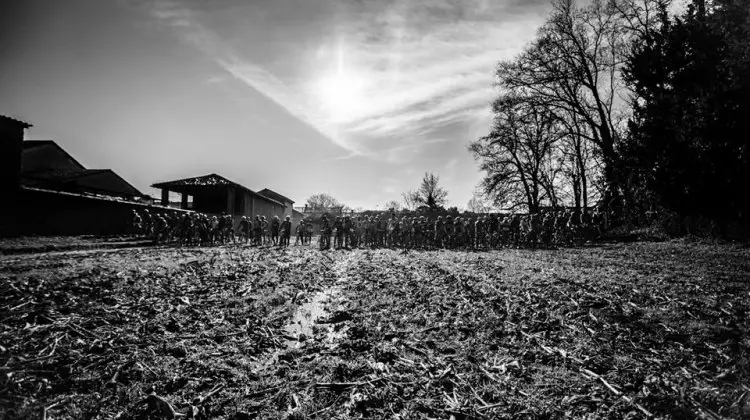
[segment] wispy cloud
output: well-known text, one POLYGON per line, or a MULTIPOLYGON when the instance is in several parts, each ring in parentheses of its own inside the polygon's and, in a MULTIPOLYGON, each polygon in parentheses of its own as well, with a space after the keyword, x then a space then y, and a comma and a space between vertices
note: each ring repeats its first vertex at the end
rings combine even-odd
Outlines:
MULTIPOLYGON (((268 46, 253 37, 262 32, 246 33, 242 13, 223 18, 219 25, 208 6, 176 0, 155 0, 147 4, 151 15, 170 26, 234 77, 264 95, 347 151, 345 158, 364 155, 393 162, 407 160, 435 140, 429 140, 445 126, 472 120, 488 113, 492 95, 493 70, 496 62, 519 50, 532 35, 539 20, 536 2, 526 9, 520 3, 483 0, 429 0, 420 3, 402 0, 348 2, 344 0, 327 0, 319 3, 329 20, 318 25, 289 26, 289 32, 275 35, 280 47, 268 54, 258 54, 268 46)), ((252 22, 272 29, 295 12, 294 1, 302 4, 307 0, 288 0, 281 2, 260 2, 285 19, 252 22)), ((250 16, 255 11, 234 4, 250 16)))

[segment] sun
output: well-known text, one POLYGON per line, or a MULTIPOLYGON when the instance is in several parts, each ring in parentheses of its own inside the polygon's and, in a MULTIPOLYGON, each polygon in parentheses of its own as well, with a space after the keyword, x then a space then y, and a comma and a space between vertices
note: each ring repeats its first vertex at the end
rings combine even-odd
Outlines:
POLYGON ((365 98, 364 91, 365 84, 364 79, 353 74, 340 71, 332 75, 320 79, 316 85, 316 95, 320 101, 324 112, 333 122, 344 122, 355 116, 364 105, 365 98))

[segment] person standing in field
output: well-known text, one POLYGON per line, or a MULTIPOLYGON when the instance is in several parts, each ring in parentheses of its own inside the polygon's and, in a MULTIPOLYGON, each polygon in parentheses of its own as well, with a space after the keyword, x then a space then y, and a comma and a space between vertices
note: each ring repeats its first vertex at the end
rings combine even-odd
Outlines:
POLYGON ((464 243, 465 233, 465 226, 463 219, 460 217, 456 217, 454 220, 454 243, 456 247, 463 247, 464 243))
POLYGON ((358 245, 363 243, 364 239, 364 221, 362 220, 362 216, 357 216, 355 225, 356 233, 356 237, 357 247, 358 245))
POLYGON ((225 229, 225 235, 227 244, 231 239, 231 243, 235 243, 235 237, 234 224, 232 215, 228 214, 227 213, 224 217, 226 218, 225 229))
POLYGON ((254 241, 253 240, 254 245, 260 246, 262 245, 261 240, 262 242, 262 220, 260 215, 256 215, 255 220, 253 227, 253 231, 254 241))
POLYGON ((423 237, 422 233, 423 233, 422 229, 424 216, 421 216, 413 221, 412 232, 412 248, 419 248, 423 247, 423 237))
POLYGON ((265 216, 261 217, 262 238, 262 244, 265 245, 269 242, 268 236, 269 234, 269 225, 267 220, 265 216))
POLYGON ((378 216, 376 220, 377 239, 377 243, 380 247, 384 246, 385 242, 386 228, 386 222, 384 217, 378 216))
MULTIPOLYGON (((313 224, 311 220, 307 220, 305 223, 305 241, 306 239, 308 245, 311 244, 311 241, 313 233, 313 224)), ((304 245, 304 240, 303 243, 304 245)))
POLYGON ((320 249, 323 250, 330 249, 330 239, 332 231, 330 223, 326 215, 323 215, 321 221, 321 229, 319 243, 320 241, 320 249))
POLYGON ((353 229, 351 217, 347 215, 345 216, 342 224, 343 236, 343 247, 348 249, 351 245, 351 239, 350 235, 352 234, 353 229))
POLYGON ((337 216, 334 221, 333 228, 335 236, 334 239, 334 248, 337 249, 341 248, 343 245, 343 222, 341 216, 337 216))
POLYGON ((521 241, 521 219, 520 215, 516 214, 511 217, 510 225, 511 241, 513 246, 518 247, 521 241))
POLYGON ((483 221, 481 217, 477 217, 476 219, 470 227, 471 231, 472 241, 472 247, 476 248, 480 248, 483 244, 482 239, 483 225, 483 221))
POLYGON ((274 246, 278 245, 279 243, 279 236, 280 222, 279 217, 275 215, 272 220, 271 223, 270 229, 271 233, 271 241, 274 246))
POLYGON ((222 241, 222 232, 224 227, 225 219, 222 214, 222 218, 218 218, 215 216, 211 216, 211 223, 209 227, 209 236, 211 245, 214 245, 217 240, 220 244, 222 241))
POLYGON ((442 216, 438 216, 433 226, 433 241, 436 248, 443 248, 444 244, 444 225, 443 221, 442 216))
POLYGON ((246 216, 242 216, 240 222, 239 221, 238 234, 239 238, 240 236, 240 241, 241 241, 246 244, 248 241, 249 237, 249 233, 250 231, 248 221, 246 216))
POLYGON ((304 245, 305 241, 305 231, 306 233, 305 224, 305 220, 301 218, 295 230, 296 236, 295 242, 295 246, 302 244, 304 245))
POLYGON ((138 236, 140 233, 142 229, 142 221, 141 217, 135 209, 132 210, 131 219, 131 232, 132 232, 134 236, 138 236))
POLYGON ((152 236, 152 218, 147 208, 144 210, 143 219, 143 235, 149 238, 152 236))
POLYGON ((279 247, 287 247, 289 246, 291 231, 291 223, 290 216, 286 216, 284 221, 281 222, 280 227, 280 240, 279 247))

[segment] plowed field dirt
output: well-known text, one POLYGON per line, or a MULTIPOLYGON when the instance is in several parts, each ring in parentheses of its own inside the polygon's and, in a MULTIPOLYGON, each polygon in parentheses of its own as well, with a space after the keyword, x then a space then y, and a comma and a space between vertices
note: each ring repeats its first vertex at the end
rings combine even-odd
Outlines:
POLYGON ((311 247, 291 247, 287 250, 233 246, 210 248, 143 248, 75 251, 0 257, 0 418, 290 418, 424 418, 750 418, 750 333, 750 250, 739 246, 674 241, 661 243, 614 244, 555 250, 506 250, 482 252, 379 250, 319 251, 311 247))

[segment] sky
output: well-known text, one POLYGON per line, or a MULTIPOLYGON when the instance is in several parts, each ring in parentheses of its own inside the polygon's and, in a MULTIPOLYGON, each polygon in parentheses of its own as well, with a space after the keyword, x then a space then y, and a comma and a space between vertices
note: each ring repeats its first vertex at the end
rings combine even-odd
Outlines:
POLYGON ((531 40, 551 8, 548 0, 14 0, 4 1, 0 22, 0 113, 34 124, 25 138, 55 140, 89 169, 111 168, 143 192, 158 196, 151 183, 216 173, 257 191, 267 187, 293 199, 300 206, 313 193, 328 193, 353 208, 374 209, 418 186, 425 172, 435 173, 448 191, 449 206, 465 207, 482 175, 466 145, 489 132, 495 64, 516 54, 531 40))

